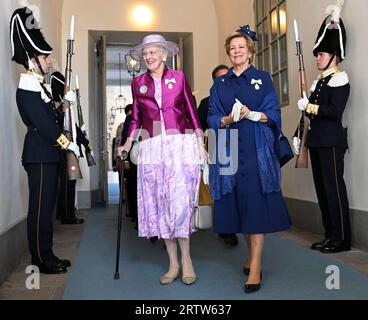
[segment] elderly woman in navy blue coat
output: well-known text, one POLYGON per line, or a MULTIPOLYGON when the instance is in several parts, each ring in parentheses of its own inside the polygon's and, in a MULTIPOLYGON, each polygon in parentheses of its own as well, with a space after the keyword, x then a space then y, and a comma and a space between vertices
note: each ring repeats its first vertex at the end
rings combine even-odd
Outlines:
POLYGON ((251 64, 255 55, 256 34, 250 30, 248 26, 244 26, 227 38, 225 46, 228 55, 233 66, 227 74, 217 79, 211 89, 208 123, 216 142, 209 151, 211 164, 209 178, 211 195, 215 201, 214 210, 215 214, 214 223, 214 232, 219 233, 240 233, 244 234, 248 250, 248 258, 245 262, 244 273, 249 276, 244 288, 247 293, 259 291, 261 283, 261 258, 264 244, 265 234, 277 232, 289 229, 291 223, 280 186, 281 174, 280 165, 275 148, 275 143, 281 132, 281 113, 279 104, 270 75, 265 72, 258 70, 251 64))

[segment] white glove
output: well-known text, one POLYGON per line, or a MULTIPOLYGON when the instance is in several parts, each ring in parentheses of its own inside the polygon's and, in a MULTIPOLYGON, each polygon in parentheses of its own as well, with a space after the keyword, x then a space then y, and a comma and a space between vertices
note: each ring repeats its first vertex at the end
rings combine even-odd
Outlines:
POLYGON ((70 142, 70 143, 67 149, 68 150, 72 151, 79 159, 80 156, 80 151, 78 145, 73 142, 70 142))
POLYGON ((240 119, 241 108, 244 106, 242 104, 237 98, 236 101, 234 105, 232 110, 231 115, 233 118, 234 122, 238 122, 240 119))
POLYGON ((299 155, 300 153, 300 144, 301 140, 297 137, 294 137, 292 143, 292 149, 295 155, 299 155))
POLYGON ((246 115, 246 119, 247 119, 254 122, 259 122, 261 120, 262 114, 261 112, 250 111, 248 115, 247 117, 246 115))
POLYGON ((70 90, 71 91, 68 91, 64 98, 66 100, 70 102, 71 103, 75 103, 77 99, 76 100, 76 95, 74 91, 70 90))
POLYGON ((305 111, 307 106, 309 102, 309 100, 308 99, 305 91, 303 91, 303 98, 299 99, 298 102, 298 106, 299 110, 303 112, 304 111, 305 111))
POLYGON ((207 162, 208 161, 206 161, 203 166, 203 172, 202 174, 203 178, 203 182, 205 185, 209 185, 209 166, 207 162))

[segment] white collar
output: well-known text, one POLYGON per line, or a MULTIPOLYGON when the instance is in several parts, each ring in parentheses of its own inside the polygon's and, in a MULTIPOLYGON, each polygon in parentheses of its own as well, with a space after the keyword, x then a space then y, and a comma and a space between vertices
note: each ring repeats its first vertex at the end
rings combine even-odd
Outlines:
MULTIPOLYGON (((43 78, 36 74, 23 74, 25 73, 21 74, 21 75, 19 83, 18 88, 26 91, 35 92, 40 92, 41 99, 46 103, 49 103, 51 100, 46 94, 41 85, 43 78)), ((46 88, 49 92, 51 91, 51 87, 47 88, 46 88)))
POLYGON ((35 92, 41 92, 42 88, 40 84, 40 78, 36 75, 32 74, 28 74, 22 73, 20 77, 18 88, 23 90, 35 92))

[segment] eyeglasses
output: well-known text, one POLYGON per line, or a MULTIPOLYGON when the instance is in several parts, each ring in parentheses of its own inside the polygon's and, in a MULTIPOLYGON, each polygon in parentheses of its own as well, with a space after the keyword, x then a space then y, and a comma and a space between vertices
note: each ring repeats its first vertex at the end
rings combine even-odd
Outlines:
POLYGON ((142 52, 142 56, 145 58, 149 56, 155 56, 161 51, 159 50, 150 50, 148 51, 144 51, 142 52))

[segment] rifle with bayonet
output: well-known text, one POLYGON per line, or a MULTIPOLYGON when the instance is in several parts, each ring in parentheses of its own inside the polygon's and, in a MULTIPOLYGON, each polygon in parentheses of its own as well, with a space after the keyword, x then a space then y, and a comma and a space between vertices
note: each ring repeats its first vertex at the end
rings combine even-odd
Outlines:
MULTIPOLYGON (((309 120, 306 116, 305 110, 302 113, 301 119, 297 128, 297 136, 300 140, 299 155, 297 155, 295 168, 308 168, 308 150, 305 146, 306 141, 308 132, 309 124, 309 120)), ((294 20, 294 23, 296 39, 297 54, 299 62, 299 77, 300 95, 301 99, 304 96, 303 92, 308 93, 307 81, 306 76, 304 64, 303 52, 302 47, 302 43, 299 38, 299 34, 296 20, 294 20)))
MULTIPOLYGON (((80 99, 80 91, 78 77, 76 74, 76 94, 77 104, 78 120, 79 126, 83 134, 88 141, 90 141, 88 138, 83 117, 81 104, 80 99)), ((92 151, 90 147, 85 148, 86 158, 88 166, 89 167, 96 165, 96 163, 91 151, 92 151)))
MULTIPOLYGON (((72 20, 71 36, 67 41, 67 52, 65 73, 65 77, 64 96, 69 92, 71 87, 72 73, 72 57, 74 53, 74 40, 73 36, 74 32, 74 17, 73 15, 72 20)), ((74 118, 74 114, 72 108, 72 104, 66 99, 64 99, 63 110, 65 119, 64 123, 64 127, 65 133, 69 141, 76 143, 76 130, 74 118)), ((67 149, 67 167, 68 179, 71 180, 82 179, 82 174, 80 169, 79 160, 75 153, 67 149)))

